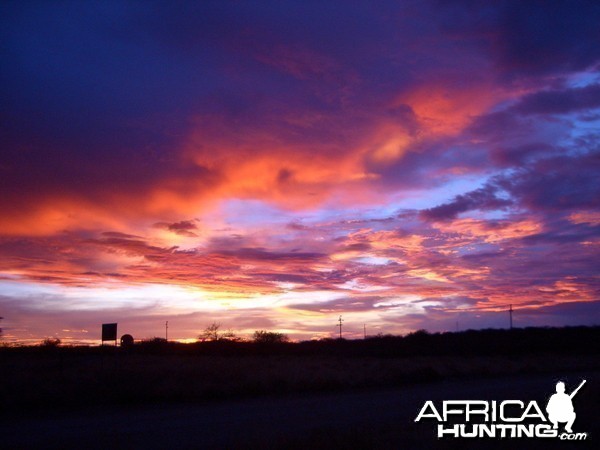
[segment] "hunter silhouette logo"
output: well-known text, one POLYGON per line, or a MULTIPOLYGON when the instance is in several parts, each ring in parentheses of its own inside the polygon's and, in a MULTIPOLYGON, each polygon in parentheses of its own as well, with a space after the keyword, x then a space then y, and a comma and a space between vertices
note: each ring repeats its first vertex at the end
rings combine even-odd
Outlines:
POLYGON ((561 440, 586 440, 589 434, 584 432, 574 433, 572 429, 576 416, 572 400, 587 381, 583 380, 576 389, 569 394, 565 392, 566 388, 565 383, 561 381, 555 384, 556 393, 552 394, 548 401, 546 408, 546 415, 534 399, 526 402, 519 400, 490 401, 486 400, 445 400, 437 407, 432 400, 426 401, 417 416, 415 422, 425 419, 435 419, 437 423, 437 437, 474 438, 557 438, 561 440), (564 424, 564 432, 559 432, 559 424, 564 424))
POLYGON ((584 379, 581 383, 570 395, 565 393, 565 383, 561 381, 556 384, 556 393, 552 395, 546 408, 549 420, 553 423, 553 429, 558 429, 558 422, 566 422, 565 431, 572 434, 572 426, 576 418, 576 414, 573 406, 572 399, 586 382, 584 379))

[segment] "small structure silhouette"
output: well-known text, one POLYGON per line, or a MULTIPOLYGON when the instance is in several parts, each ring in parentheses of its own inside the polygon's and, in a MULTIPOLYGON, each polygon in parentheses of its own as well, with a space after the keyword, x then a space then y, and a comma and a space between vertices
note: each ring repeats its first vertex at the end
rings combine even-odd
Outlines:
POLYGON ((566 422, 565 429, 567 432, 572 433, 572 426, 576 418, 576 414, 573 406, 572 399, 583 385, 585 383, 585 379, 570 395, 565 393, 565 384, 561 381, 556 384, 556 393, 551 396, 547 405, 546 410, 550 420, 553 424, 554 429, 558 429, 558 423, 566 422))
POLYGON ((128 334, 123 334, 125 335, 121 336, 120 341, 121 347, 128 348, 132 347, 134 344, 134 339, 132 335, 128 334))

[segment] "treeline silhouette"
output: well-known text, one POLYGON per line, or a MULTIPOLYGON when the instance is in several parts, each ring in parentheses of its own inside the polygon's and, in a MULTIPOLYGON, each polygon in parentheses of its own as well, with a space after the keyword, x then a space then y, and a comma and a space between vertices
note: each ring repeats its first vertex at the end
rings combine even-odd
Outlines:
POLYGON ((191 343, 181 343, 160 338, 139 341, 128 347, 76 347, 46 345, 13 349, 3 349, 35 353, 39 352, 108 353, 202 355, 216 355, 221 356, 278 354, 283 355, 311 355, 394 357, 460 355, 469 356, 541 354, 593 354, 600 353, 600 326, 559 327, 536 327, 513 329, 496 329, 470 330, 459 332, 430 333, 423 329, 403 336, 391 335, 380 335, 357 340, 335 339, 325 339, 299 342, 275 341, 248 341, 222 340, 191 343))
POLYGON ((277 342, 271 343, 216 341, 182 344, 157 339, 136 344, 131 351, 157 353, 191 353, 217 355, 242 355, 263 354, 352 356, 397 357, 423 356, 460 355, 484 356, 489 355, 514 355, 544 353, 563 354, 591 354, 600 353, 600 326, 582 327, 546 328, 534 327, 508 330, 500 329, 469 330, 460 332, 431 333, 421 330, 402 336, 392 335, 382 335, 353 340, 339 339, 326 339, 297 342, 277 342))

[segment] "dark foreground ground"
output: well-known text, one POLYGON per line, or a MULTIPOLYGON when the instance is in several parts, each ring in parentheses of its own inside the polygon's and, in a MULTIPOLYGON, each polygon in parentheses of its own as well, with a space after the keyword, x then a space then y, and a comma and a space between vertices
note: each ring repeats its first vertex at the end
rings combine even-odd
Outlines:
POLYGON ((357 341, 334 341, 269 345, 223 342, 187 345, 154 341, 128 348, 56 348, 52 347, 0 348, 0 449, 342 449, 599 448, 600 388, 600 327, 555 329, 488 330, 436 335, 420 332, 404 337, 387 337, 357 341), (572 442, 534 438, 510 439, 437 439, 435 422, 413 422, 426 400, 536 400, 543 410, 559 379, 565 381, 569 393, 584 379, 588 381, 574 399, 577 416, 574 431, 588 433, 586 441, 572 442))
POLYGON ((147 405, 143 407, 115 408, 80 413, 42 414, 34 417, 4 420, 0 426, 1 447, 8 449, 30 448, 83 449, 133 448, 164 449, 247 449, 401 449, 438 448, 442 449, 509 448, 597 448, 599 437, 598 425, 600 397, 600 372, 562 373, 558 371, 541 375, 506 376, 475 380, 455 380, 427 383, 391 389, 372 389, 356 392, 292 395, 281 397, 207 402, 199 405, 147 405), (462 399, 535 400, 544 407, 557 379, 564 379, 571 388, 586 378, 587 383, 574 400, 578 417, 573 430, 589 432, 585 442, 565 442, 543 439, 436 439, 434 424, 426 421, 414 423, 418 412, 426 400, 462 399))

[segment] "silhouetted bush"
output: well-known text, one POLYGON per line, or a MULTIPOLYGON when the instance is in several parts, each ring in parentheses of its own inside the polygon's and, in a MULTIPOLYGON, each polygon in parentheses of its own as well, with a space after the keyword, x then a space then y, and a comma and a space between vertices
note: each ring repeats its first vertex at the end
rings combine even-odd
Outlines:
POLYGON ((49 337, 43 340, 40 344, 41 347, 48 348, 55 348, 61 345, 61 341, 59 338, 55 338, 49 337))
POLYGON ((267 330, 256 330, 253 335, 253 342, 260 344, 277 344, 284 343, 289 341, 289 337, 283 333, 266 331, 267 330))

